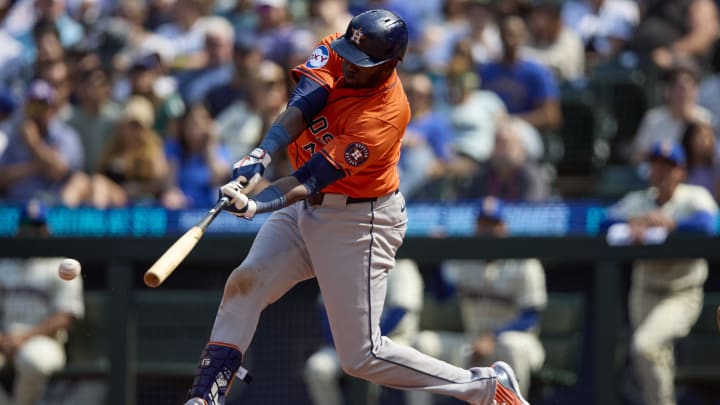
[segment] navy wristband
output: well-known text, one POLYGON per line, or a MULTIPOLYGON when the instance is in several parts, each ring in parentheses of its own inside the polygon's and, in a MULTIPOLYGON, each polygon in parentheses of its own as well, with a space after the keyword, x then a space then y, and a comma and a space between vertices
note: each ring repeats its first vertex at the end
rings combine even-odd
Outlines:
POLYGON ((256 203, 256 209, 255 214, 274 211, 285 207, 287 203, 287 200, 283 192, 275 186, 270 185, 256 195, 253 199, 256 203))

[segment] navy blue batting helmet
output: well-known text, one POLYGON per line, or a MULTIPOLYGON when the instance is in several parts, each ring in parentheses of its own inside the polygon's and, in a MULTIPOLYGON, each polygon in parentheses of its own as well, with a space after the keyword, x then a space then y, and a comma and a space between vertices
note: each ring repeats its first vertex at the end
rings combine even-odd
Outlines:
POLYGON ((379 65, 393 59, 402 60, 406 51, 408 40, 408 30, 404 21, 397 15, 389 11, 381 9, 376 9, 364 12, 354 17, 350 22, 345 34, 331 43, 332 49, 349 62, 362 67, 370 67, 379 65))

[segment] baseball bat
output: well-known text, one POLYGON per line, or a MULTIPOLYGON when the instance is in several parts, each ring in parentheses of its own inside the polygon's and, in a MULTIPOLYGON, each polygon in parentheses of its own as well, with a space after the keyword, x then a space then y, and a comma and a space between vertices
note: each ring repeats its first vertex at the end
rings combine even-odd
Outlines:
POLYGON ((216 204, 198 223, 183 234, 173 245, 168 248, 144 274, 144 283, 149 287, 155 288, 162 284, 165 280, 179 265, 188 255, 202 237, 210 224, 224 208, 228 205, 229 201, 228 197, 222 197, 216 204))

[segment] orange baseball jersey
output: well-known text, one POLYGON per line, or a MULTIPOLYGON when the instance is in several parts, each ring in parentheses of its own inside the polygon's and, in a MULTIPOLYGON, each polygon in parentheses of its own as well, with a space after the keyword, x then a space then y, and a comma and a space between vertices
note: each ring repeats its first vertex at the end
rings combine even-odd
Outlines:
POLYGON ((340 193, 355 197, 375 197, 395 191, 399 186, 399 175, 397 168, 403 135, 410 118, 410 107, 396 72, 387 81, 373 88, 353 89, 344 87, 342 67, 342 58, 331 49, 330 43, 341 35, 335 34, 324 38, 305 63, 294 68, 291 73, 296 80, 302 75, 319 83, 330 92, 327 103, 309 126, 288 148, 289 157, 295 170, 307 162, 314 153, 320 153, 335 167, 344 171, 346 176, 323 189, 327 193, 340 193))

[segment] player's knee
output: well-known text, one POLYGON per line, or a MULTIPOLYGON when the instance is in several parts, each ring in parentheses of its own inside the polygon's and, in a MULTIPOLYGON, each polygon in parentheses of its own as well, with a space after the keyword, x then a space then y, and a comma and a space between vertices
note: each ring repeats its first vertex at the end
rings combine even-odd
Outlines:
POLYGON ((15 368, 16 372, 21 375, 34 376, 38 376, 49 375, 50 372, 37 357, 28 355, 24 353, 18 353, 14 360, 15 368))
POLYGON ((328 381, 333 380, 339 377, 339 372, 340 368, 337 359, 323 352, 319 352, 312 355, 307 361, 303 370, 306 379, 328 381))
POLYGON ((630 347, 630 352, 633 357, 645 360, 649 360, 653 359, 660 350, 660 347, 649 339, 646 339, 643 334, 634 334, 631 340, 630 347))
POLYGON ((244 296, 250 294, 254 287, 256 287, 258 270, 254 266, 242 264, 235 269, 227 279, 224 291, 225 298, 229 298, 238 295, 244 296))
POLYGON ((442 344, 440 336, 436 333, 432 331, 423 331, 418 334, 413 346, 419 351, 434 357, 438 356, 442 350, 442 344))

